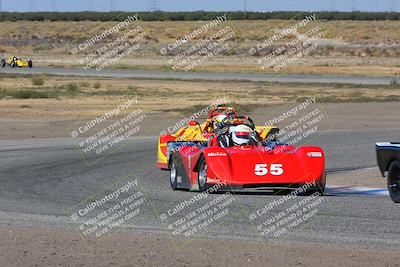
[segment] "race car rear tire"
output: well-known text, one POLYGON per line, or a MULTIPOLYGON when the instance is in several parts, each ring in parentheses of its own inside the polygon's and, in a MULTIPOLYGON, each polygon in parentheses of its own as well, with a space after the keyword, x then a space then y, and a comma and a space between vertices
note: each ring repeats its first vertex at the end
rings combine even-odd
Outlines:
POLYGON ((325 195, 326 179, 326 172, 324 171, 321 177, 315 182, 314 186, 311 187, 307 189, 306 194, 307 195, 311 195, 318 192, 320 197, 325 195))
POLYGON ((317 188, 313 189, 307 190, 306 195, 312 195, 316 193, 318 193, 319 196, 324 196, 325 192, 325 189, 323 188, 317 188))
POLYGON ((316 185, 312 187, 307 189, 306 194, 307 195, 309 196, 310 195, 317 193, 319 193, 319 196, 324 196, 325 192, 325 183, 321 184, 317 183, 316 185))
POLYGON ((204 158, 201 158, 199 164, 198 181, 198 185, 200 193, 201 192, 203 192, 208 188, 207 183, 207 166, 206 162, 204 158))
POLYGON ((396 203, 400 203, 400 162, 396 161, 395 161, 390 164, 388 171, 388 174, 387 179, 388 189, 391 199, 396 203))
POLYGON ((13 68, 17 65, 16 64, 15 61, 12 61, 10 65, 12 69, 13 68))
POLYGON ((172 190, 176 190, 178 189, 177 182, 178 173, 178 169, 176 165, 176 163, 173 157, 172 157, 170 161, 170 183, 172 190))
POLYGON ((34 67, 33 66, 32 60, 29 60, 28 63, 28 67, 30 68, 34 67))
POLYGON ((4 68, 6 64, 5 60, 3 58, 1 61, 1 67, 3 67, 4 68))

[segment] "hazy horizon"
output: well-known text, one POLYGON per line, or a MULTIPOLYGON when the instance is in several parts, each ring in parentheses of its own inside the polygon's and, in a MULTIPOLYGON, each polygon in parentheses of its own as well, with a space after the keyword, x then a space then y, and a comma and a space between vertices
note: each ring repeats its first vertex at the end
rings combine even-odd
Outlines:
POLYGON ((334 0, 283 0, 279 1, 253 0, 205 0, 201 1, 169 0, 141 0, 137 1, 117 0, 71 0, 67 1, 55 0, 22 0, 18 1, 12 0, 0 0, 2 11, 26 12, 27 11, 85 11, 89 10, 96 11, 148 11, 152 10, 173 11, 242 11, 246 8, 247 11, 262 11, 266 12, 271 11, 329 11, 333 10, 342 11, 376 11, 380 12, 387 11, 399 11, 400 4, 400 0, 334 0))

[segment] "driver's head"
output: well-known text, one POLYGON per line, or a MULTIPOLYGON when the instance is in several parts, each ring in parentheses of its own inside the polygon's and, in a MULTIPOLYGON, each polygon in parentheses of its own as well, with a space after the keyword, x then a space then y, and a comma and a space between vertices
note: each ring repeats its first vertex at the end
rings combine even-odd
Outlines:
POLYGON ((218 124, 219 126, 223 120, 227 118, 227 115, 223 114, 218 114, 220 115, 215 115, 217 116, 213 117, 214 125, 214 129, 218 128, 218 124))
POLYGON ((232 143, 235 146, 240 146, 249 145, 251 141, 251 136, 252 130, 249 126, 241 124, 241 125, 234 126, 230 127, 229 132, 231 137, 232 143))

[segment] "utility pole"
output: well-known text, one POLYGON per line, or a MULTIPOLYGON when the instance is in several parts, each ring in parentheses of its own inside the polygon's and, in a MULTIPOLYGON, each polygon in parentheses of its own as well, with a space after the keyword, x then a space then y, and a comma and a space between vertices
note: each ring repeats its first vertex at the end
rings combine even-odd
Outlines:
POLYGON ((52 0, 52 4, 51 2, 52 6, 51 8, 52 12, 56 12, 57 10, 57 1, 56 0, 52 0))
POLYGON ((159 0, 150 0, 150 4, 149 2, 150 7, 150 11, 154 12, 156 11, 160 11, 160 4, 159 0))
POLYGON ((392 12, 396 12, 396 0, 391 0, 390 7, 390 11, 392 12))
POLYGON ((336 0, 331 0, 331 11, 337 11, 336 2, 336 0))
POLYGON ((247 0, 244 0, 244 19, 248 18, 247 17, 247 0))
POLYGON ((33 12, 34 4, 34 0, 29 0, 29 12, 33 12))
POLYGON ((356 0, 352 0, 351 2, 352 6, 352 12, 356 12, 357 10, 357 4, 356 0))
POLYGON ((89 0, 89 11, 93 11, 93 0, 89 0))
POLYGON ((110 9, 111 11, 115 11, 116 7, 116 0, 111 0, 110 3, 110 9))

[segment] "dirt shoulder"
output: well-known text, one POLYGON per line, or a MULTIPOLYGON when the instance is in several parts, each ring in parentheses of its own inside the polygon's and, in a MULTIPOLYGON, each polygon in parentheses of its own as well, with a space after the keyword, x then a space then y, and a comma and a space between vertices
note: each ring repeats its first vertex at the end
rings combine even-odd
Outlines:
POLYGON ((382 188, 386 188, 387 186, 386 178, 382 177, 377 166, 376 168, 369 168, 357 170, 338 173, 328 174, 327 177, 328 184, 332 186, 344 186, 359 187, 382 188))
MULTIPOLYGON (((11 100, 6 100, 11 106, 2 106, 7 110, 12 117, 0 117, 0 140, 23 139, 66 138, 70 138, 70 128, 80 122, 82 124, 87 121, 94 118, 103 112, 111 109, 121 101, 94 103, 89 99, 86 101, 80 100, 76 102, 72 101, 63 101, 55 100, 55 103, 48 103, 48 107, 37 103, 39 109, 44 111, 48 110, 47 115, 39 114, 32 114, 33 111, 28 109, 20 109, 20 113, 12 113, 13 111, 11 100), (81 117, 75 116, 67 117, 65 113, 69 113, 79 114, 80 110, 86 115, 81 117), (50 116, 53 111, 54 116, 50 116), (63 105, 66 109, 62 109, 63 105)), ((400 125, 397 114, 400 114, 400 106, 397 102, 371 103, 323 103, 318 106, 325 112, 327 118, 321 128, 333 131, 371 130, 378 129, 399 129, 400 125)), ((154 113, 150 112, 146 114, 148 119, 142 124, 140 135, 147 135, 156 136, 162 131, 175 124, 187 116, 180 112, 160 112, 154 113)), ((284 111, 288 104, 278 105, 274 105, 257 107, 256 104, 251 111, 244 113, 250 115, 258 125, 264 125, 271 114, 280 114, 276 111, 284 111)), ((198 109, 205 108, 207 104, 199 105, 198 109)), ((139 105, 146 110, 147 104, 139 105)), ((199 118, 200 121, 205 118, 199 118)))
POLYGON ((396 250, 358 249, 321 247, 322 246, 267 244, 236 240, 225 239, 211 240, 172 238, 163 235, 145 234, 112 233, 104 240, 89 239, 82 243, 82 236, 77 232, 69 230, 29 229, 8 226, 0 228, 1 239, 0 244, 2 248, 0 252, 1 264, 5 266, 140 266, 302 266, 391 266, 395 262, 399 262, 400 258, 396 250))
MULTIPOLYGON (((335 74, 339 75, 394 76, 400 73, 398 42, 400 38, 398 31, 399 21, 314 21, 301 29, 295 34, 291 34, 271 44, 268 48, 276 49, 313 28, 317 26, 324 34, 316 43, 319 47, 310 55, 296 60, 288 67, 278 73, 335 74)), ((171 70, 172 66, 167 63, 170 58, 177 55, 192 46, 206 40, 213 34, 229 25, 235 35, 227 41, 229 49, 221 52, 219 56, 209 60, 194 69, 196 71, 225 72, 255 72, 262 73, 266 72, 275 73, 273 68, 262 69, 257 61, 270 50, 262 50, 254 56, 250 56, 248 51, 277 33, 294 25, 293 20, 256 20, 240 21, 228 20, 220 25, 178 47, 167 56, 161 57, 160 49, 167 46, 202 25, 197 21, 137 21, 133 24, 141 26, 146 35, 146 39, 141 48, 111 67, 117 69, 128 69, 171 70)), ((57 66, 61 67, 78 66, 81 59, 86 57, 82 54, 71 56, 71 49, 80 43, 116 25, 116 22, 85 21, 76 22, 68 21, 51 22, 47 21, 19 21, 15 22, 0 22, 0 47, 5 56, 16 55, 20 57, 32 58, 35 66, 57 66), (18 50, 14 39, 18 38, 18 50)), ((111 40, 106 39, 102 42, 93 46, 92 52, 111 40)), ((120 30, 120 35, 128 33, 131 28, 127 27, 120 30)))

